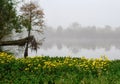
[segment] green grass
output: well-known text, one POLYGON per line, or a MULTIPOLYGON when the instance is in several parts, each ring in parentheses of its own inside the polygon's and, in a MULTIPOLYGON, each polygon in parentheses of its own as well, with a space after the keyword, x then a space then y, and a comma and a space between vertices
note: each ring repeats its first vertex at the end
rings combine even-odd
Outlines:
POLYGON ((47 57, 49 56, 43 57, 37 57, 24 59, 24 58, 17 59, 13 56, 6 53, 0 52, 0 84, 120 84, 120 60, 117 60, 111 61, 104 57, 97 59, 88 59, 83 57, 81 58, 60 57, 47 57))

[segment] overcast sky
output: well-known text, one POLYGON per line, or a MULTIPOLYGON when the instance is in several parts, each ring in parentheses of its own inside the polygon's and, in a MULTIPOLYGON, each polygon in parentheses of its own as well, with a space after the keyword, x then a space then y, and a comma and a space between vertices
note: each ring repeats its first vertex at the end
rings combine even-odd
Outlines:
POLYGON ((40 0, 40 2, 39 2, 41 6, 44 10, 45 16, 45 23, 50 26, 55 27, 59 26, 60 25, 64 27, 66 27, 73 23, 73 22, 77 22, 81 24, 83 26, 90 26, 94 25, 98 26, 111 25, 109 26, 115 27, 120 26, 120 0, 40 0))

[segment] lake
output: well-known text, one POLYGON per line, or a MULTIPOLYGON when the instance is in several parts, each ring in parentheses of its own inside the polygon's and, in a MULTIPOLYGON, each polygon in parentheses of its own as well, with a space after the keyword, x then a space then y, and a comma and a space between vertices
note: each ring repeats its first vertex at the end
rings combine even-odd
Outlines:
POLYGON ((42 46, 41 44, 40 49, 38 49, 37 53, 33 51, 32 53, 30 49, 29 52, 29 56, 38 56, 43 55, 52 57, 56 56, 60 57, 67 56, 76 57, 80 57, 84 56, 88 58, 99 58, 100 56, 104 56, 104 55, 108 57, 108 58, 112 60, 116 59, 120 59, 120 40, 112 39, 78 39, 80 40, 76 39, 57 39, 51 38, 53 39, 46 39, 44 40, 42 46))

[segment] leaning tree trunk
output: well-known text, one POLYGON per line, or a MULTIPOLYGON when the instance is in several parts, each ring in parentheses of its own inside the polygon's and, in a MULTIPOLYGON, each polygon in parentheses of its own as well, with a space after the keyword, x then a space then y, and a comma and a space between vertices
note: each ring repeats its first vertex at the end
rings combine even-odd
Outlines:
POLYGON ((20 46, 24 46, 28 41, 29 38, 29 42, 30 41, 34 39, 34 36, 30 36, 22 39, 10 41, 0 41, 0 46, 14 46, 15 45, 20 46))
POLYGON ((35 36, 30 36, 30 34, 29 32, 29 37, 24 38, 22 39, 9 41, 0 41, 0 47, 3 46, 16 46, 14 45, 19 46, 25 46, 24 58, 26 58, 28 55, 28 45, 30 44, 31 49, 36 50, 37 52, 38 45, 42 45, 42 40, 43 42, 44 38, 39 41, 39 43, 37 43, 35 38, 33 37, 35 36), (26 47, 25 45, 26 43, 26 47))

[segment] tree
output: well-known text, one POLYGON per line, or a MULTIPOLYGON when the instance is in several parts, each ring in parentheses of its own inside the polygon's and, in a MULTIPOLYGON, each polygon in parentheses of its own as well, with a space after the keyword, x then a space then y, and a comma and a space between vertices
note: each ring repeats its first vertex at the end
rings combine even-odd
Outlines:
MULTIPOLYGON (((42 28, 43 24, 43 19, 42 21, 43 15, 44 15, 42 10, 38 10, 37 8, 39 7, 34 4, 32 5, 33 4, 28 4, 31 6, 22 5, 24 6, 22 8, 21 6, 22 13, 23 11, 22 15, 17 16, 19 15, 17 15, 13 1, 14 0, 0 0, 0 47, 3 46, 13 45, 24 46, 26 43, 26 49, 25 49, 27 52, 28 54, 28 44, 32 43, 31 44, 32 49, 35 49, 36 51, 38 43, 37 44, 36 40, 33 35, 29 34, 31 33, 31 30, 33 30, 33 26, 36 26, 37 28, 35 28, 37 32, 43 33, 41 32, 43 32, 42 28), (14 29, 17 31, 15 32, 20 32, 24 27, 27 28, 28 34, 28 36, 24 38, 16 40, 10 40, 6 41, 2 40, 5 36, 11 34, 14 29), (37 25, 38 26, 41 28, 38 30, 36 29, 38 29, 37 25), (24 9, 25 6, 29 8, 26 8, 24 9), (26 10, 30 9, 29 12, 26 10)), ((25 59, 26 57, 28 55, 25 55, 25 59)), ((41 44, 40 42, 39 44, 41 44)))
POLYGON ((0 41, 7 35, 11 34, 12 30, 15 29, 16 31, 20 31, 21 27, 19 23, 20 23, 18 19, 20 18, 17 16, 13 1, 11 0, 0 0, 0 41))
POLYGON ((16 2, 12 0, 0 0, 0 51, 2 51, 2 50, 1 46, 5 45, 2 43, 8 43, 5 41, 3 41, 3 37, 4 38, 10 34, 11 34, 13 30, 16 30, 16 32, 20 32, 21 30, 21 26, 19 21, 19 17, 17 15, 15 7, 16 2))
MULTIPOLYGON (((39 8, 40 7, 32 2, 24 4, 21 8, 22 13, 21 18, 22 16, 22 24, 26 29, 27 27, 28 34, 28 38, 31 36, 31 31, 33 30, 37 31, 41 33, 43 32, 43 21, 44 23, 43 18, 43 14, 44 16, 43 10, 39 8)), ((28 39, 26 45, 24 55, 25 59, 28 55, 28 49, 29 43, 29 39, 28 39)), ((35 39, 31 42, 34 42, 32 43, 33 45, 35 50, 37 50, 37 43, 35 39)))

